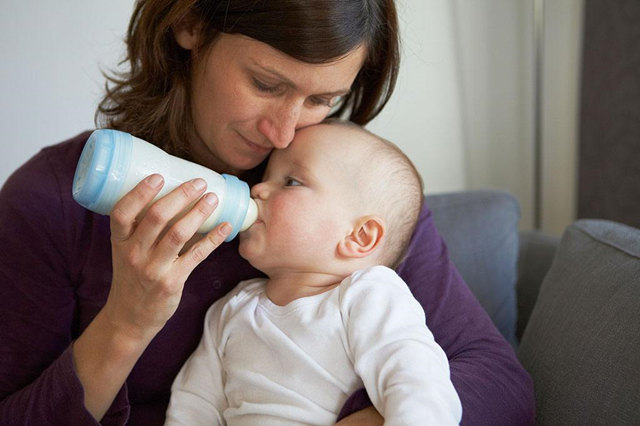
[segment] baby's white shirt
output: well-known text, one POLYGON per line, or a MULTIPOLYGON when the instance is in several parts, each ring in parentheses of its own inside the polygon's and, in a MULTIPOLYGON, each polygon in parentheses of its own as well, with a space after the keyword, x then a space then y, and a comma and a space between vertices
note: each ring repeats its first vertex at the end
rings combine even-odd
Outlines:
POLYGON ((298 299, 284 306, 274 305, 265 294, 266 278, 243 281, 208 310, 202 340, 174 381, 170 406, 167 413, 167 424, 204 425, 220 424, 239 425, 330 425, 335 423, 340 409, 351 394, 364 386, 374 405, 384 418, 387 425, 458 424, 461 418, 461 404, 450 380, 447 358, 427 327, 423 308, 413 297, 406 284, 392 269, 376 266, 353 274, 332 290, 316 295, 298 299))

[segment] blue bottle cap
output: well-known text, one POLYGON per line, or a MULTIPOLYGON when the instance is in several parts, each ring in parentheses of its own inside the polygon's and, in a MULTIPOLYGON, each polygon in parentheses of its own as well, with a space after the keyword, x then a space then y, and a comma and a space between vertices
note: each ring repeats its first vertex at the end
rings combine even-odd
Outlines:
POLYGON ((232 233, 224 240, 227 242, 233 240, 237 235, 243 223, 249 207, 250 192, 249 185, 235 176, 226 174, 222 174, 226 184, 224 201, 221 207, 222 209, 217 223, 228 222, 232 225, 232 233))
POLYGON ((107 129, 101 129, 93 132, 87 141, 82 152, 75 172, 72 189, 74 199, 85 208, 100 214, 109 214, 119 197, 131 160, 132 144, 132 136, 124 132, 107 129))

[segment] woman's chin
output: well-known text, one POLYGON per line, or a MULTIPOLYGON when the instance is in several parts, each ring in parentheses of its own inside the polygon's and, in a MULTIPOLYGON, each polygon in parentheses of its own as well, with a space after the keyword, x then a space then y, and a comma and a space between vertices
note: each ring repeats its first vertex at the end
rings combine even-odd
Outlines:
POLYGON ((233 174, 231 175, 240 176, 244 173, 257 167, 268 157, 266 156, 257 156, 259 157, 242 158, 226 164, 228 164, 224 173, 233 174))

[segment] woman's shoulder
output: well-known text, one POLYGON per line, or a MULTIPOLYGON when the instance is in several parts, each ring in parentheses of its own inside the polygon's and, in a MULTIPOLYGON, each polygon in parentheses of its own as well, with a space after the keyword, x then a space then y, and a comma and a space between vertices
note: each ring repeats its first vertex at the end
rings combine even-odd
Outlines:
POLYGON ((69 250, 70 244, 77 235, 70 230, 82 226, 82 216, 86 211, 74 201, 72 195, 72 183, 77 162, 85 142, 90 133, 85 132, 63 142, 46 147, 36 154, 13 173, 7 180, 0 191, 0 223, 13 223, 13 235, 17 238, 31 235, 33 242, 37 238, 48 243, 53 241, 69 250))
POLYGON ((43 148, 9 176, 2 189, 5 195, 13 194, 38 193, 45 195, 54 189, 70 188, 78 159, 90 132, 86 131, 75 136, 65 141, 52 145, 43 148))
POLYGON ((423 271, 424 268, 448 268, 448 254, 446 250, 446 246, 436 228, 431 210, 425 202, 420 213, 419 218, 406 251, 403 262, 397 267, 398 274, 407 280, 407 277, 417 270, 423 271))

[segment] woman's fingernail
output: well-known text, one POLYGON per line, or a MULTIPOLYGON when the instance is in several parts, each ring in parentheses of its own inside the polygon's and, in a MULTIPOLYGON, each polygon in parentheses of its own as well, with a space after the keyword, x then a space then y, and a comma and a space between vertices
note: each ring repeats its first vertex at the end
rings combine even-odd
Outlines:
POLYGON ((205 181, 203 179, 197 178, 192 181, 192 182, 194 186, 197 190, 201 190, 205 189, 207 185, 205 181))
POLYGON ((225 222, 221 225, 220 230, 220 232, 224 235, 229 235, 231 232, 232 228, 230 224, 226 222, 225 222))
POLYGON ((214 206, 216 205, 218 201, 217 196, 213 193, 208 193, 203 196, 203 200, 208 204, 212 206, 214 206))
POLYGON ((157 174, 153 174, 147 178, 147 182, 151 187, 155 188, 162 184, 163 180, 162 176, 157 174))

